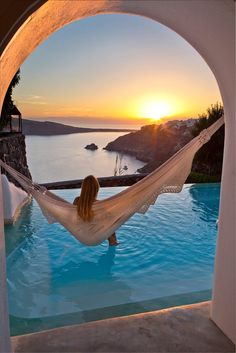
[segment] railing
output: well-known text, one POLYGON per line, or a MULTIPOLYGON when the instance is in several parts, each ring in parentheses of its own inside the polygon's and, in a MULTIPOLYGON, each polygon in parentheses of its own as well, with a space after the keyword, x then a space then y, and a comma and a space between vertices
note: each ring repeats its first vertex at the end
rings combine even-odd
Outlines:
MULTIPOLYGON (((118 176, 102 177, 98 178, 99 183, 101 187, 108 187, 125 186, 129 186, 134 184, 149 174, 138 174, 124 175, 118 176)), ((45 186, 48 190, 65 189, 72 189, 81 188, 81 185, 83 181, 83 179, 77 179, 79 180, 60 181, 40 184, 41 186, 45 186)))

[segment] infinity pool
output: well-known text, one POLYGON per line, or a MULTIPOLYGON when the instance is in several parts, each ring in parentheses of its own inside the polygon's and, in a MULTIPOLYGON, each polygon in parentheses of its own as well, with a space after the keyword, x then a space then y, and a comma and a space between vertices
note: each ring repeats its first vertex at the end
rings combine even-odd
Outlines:
MULTIPOLYGON (((54 327, 140 312, 205 300, 211 297, 212 278, 217 230, 216 223, 218 215, 220 184, 215 184, 185 185, 181 194, 163 194, 145 215, 135 215, 117 231, 119 246, 109 248, 107 241, 96 247, 87 247, 82 245, 59 224, 48 225, 35 201, 23 209, 21 217, 14 226, 6 226, 7 258, 7 270, 9 297, 9 306, 12 335, 42 330, 54 327)), ((67 191, 58 191, 57 194, 72 201, 79 192, 77 189, 67 191)), ((118 192, 124 188, 110 188, 101 190, 99 197, 103 198, 118 192)))

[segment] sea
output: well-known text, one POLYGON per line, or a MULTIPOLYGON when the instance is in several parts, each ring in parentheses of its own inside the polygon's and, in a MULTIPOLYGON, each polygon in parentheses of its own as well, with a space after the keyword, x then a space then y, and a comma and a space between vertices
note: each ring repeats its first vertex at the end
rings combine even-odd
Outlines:
MULTIPOLYGON (((34 181, 39 183, 80 179, 92 174, 98 177, 105 176, 113 176, 116 164, 117 153, 104 150, 104 147, 110 142, 121 136, 126 134, 130 131, 124 131, 122 132, 95 132, 50 136, 26 136, 26 148, 28 165, 34 181), (94 143, 98 146, 97 150, 93 151, 85 149, 85 145, 94 143)), ((96 125, 90 121, 87 123, 67 118, 69 119, 51 119, 52 121, 74 126, 99 128, 120 129, 138 129, 140 126, 132 126, 125 124, 108 124, 101 123, 96 125)), ((121 174, 131 174, 136 173, 138 169, 145 165, 144 163, 129 155, 123 155, 119 157, 120 166, 125 169, 121 174)))

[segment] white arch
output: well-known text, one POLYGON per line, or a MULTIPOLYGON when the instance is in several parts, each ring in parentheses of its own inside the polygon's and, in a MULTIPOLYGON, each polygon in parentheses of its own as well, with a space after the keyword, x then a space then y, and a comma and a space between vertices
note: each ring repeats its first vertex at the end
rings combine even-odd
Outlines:
MULTIPOLYGON (((234 0, 228 0, 221 1, 215 0, 193 0, 189 1, 183 0, 131 0, 72 0, 49 1, 39 0, 28 6, 20 8, 17 19, 0 39, 0 68, 1 72, 0 103, 1 107, 7 87, 16 71, 24 61, 40 43, 56 30, 73 21, 90 16, 107 13, 124 13, 144 16, 162 23, 175 31, 188 41, 199 53, 205 60, 213 72, 218 83, 224 104, 226 125, 225 145, 221 195, 219 233, 215 266, 215 277, 212 307, 212 317, 216 324, 235 342, 235 282, 235 262, 234 258, 235 240, 235 171, 236 167, 235 154, 235 118, 234 39, 234 0), (25 22, 19 27, 24 18, 25 22)), ((0 218, 0 231, 3 235, 3 224, 0 218)), ((9 21, 11 16, 9 10, 9 21)))

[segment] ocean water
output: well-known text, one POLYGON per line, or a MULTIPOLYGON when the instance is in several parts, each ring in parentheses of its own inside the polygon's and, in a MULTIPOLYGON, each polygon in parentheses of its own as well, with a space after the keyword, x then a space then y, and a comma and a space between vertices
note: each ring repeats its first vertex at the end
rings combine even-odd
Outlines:
MULTIPOLYGON (((37 182, 48 182, 65 180, 80 179, 90 174, 92 174, 98 177, 103 176, 110 176, 114 175, 115 164, 117 153, 104 150, 103 149, 108 143, 127 133, 125 132, 96 132, 91 133, 83 133, 54 136, 26 136, 26 146, 28 163, 33 179, 37 182), (84 147, 91 143, 95 143, 99 148, 95 151, 86 150, 84 147)), ((131 156, 123 156, 122 166, 126 165, 129 169, 124 174, 134 174, 138 168, 142 167, 144 163, 131 156)))
POLYGON ((59 123, 78 127, 91 128, 96 128, 100 129, 104 128, 113 129, 129 129, 136 130, 140 129, 140 127, 144 125, 151 124, 150 120, 148 119, 142 119, 132 120, 123 119, 95 118, 91 118, 75 117, 77 118, 69 117, 59 117, 41 118, 37 117, 39 118, 33 118, 33 120, 40 121, 45 121, 45 120, 59 123))
MULTIPOLYGON (((7 273, 11 334, 14 335, 111 317, 124 315, 206 300, 211 298, 212 280, 217 232, 216 221, 218 217, 220 184, 185 185, 182 192, 178 194, 162 194, 145 215, 136 214, 117 231, 119 246, 109 248, 107 241, 96 247, 87 247, 81 244, 59 224, 48 225, 35 200, 23 210, 22 215, 15 225, 6 227, 7 252, 7 273)), ((79 190, 61 190, 56 193, 70 202, 79 194, 79 190)), ((123 188, 107 188, 100 190, 99 199, 105 198, 123 190, 123 188)))

